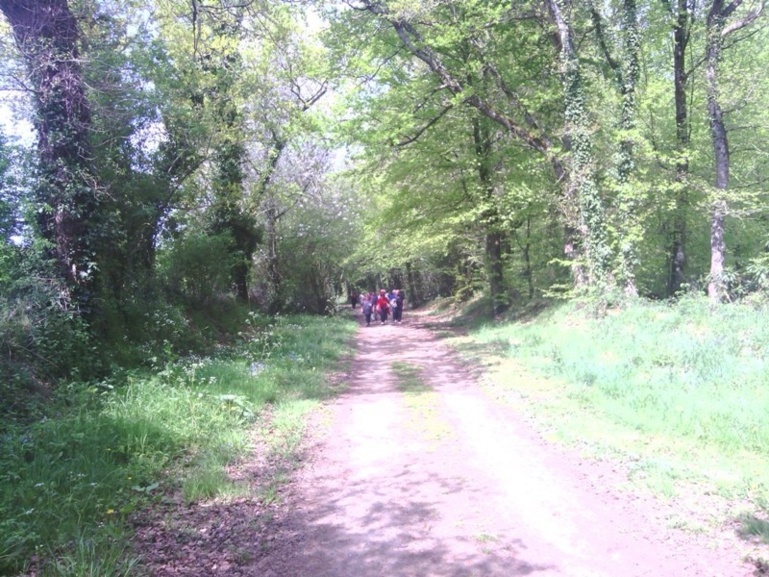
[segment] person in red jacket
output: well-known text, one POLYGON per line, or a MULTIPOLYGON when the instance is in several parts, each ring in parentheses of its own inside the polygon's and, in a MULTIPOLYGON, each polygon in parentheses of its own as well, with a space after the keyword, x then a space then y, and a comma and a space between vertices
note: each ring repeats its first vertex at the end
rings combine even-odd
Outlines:
POLYGON ((377 307, 381 324, 385 324, 386 323, 390 308, 385 289, 381 289, 377 301, 377 307))

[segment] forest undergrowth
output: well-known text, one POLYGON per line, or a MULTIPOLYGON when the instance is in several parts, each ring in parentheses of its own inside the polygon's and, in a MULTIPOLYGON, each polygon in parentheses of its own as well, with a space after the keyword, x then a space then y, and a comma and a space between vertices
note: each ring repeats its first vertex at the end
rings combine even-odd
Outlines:
POLYGON ((32 425, 4 426, 0 454, 0 575, 34 574, 50 576, 83 575, 94 577, 141 574, 141 561, 130 548, 132 514, 171 496, 189 504, 208 500, 234 498, 254 489, 227 477, 226 466, 237 462, 252 450, 260 422, 269 418, 271 432, 280 427, 288 444, 301 430, 306 413, 333 391, 332 373, 339 368, 355 326, 344 318, 307 316, 269 317, 251 313, 236 342, 209 355, 181 358, 150 369, 125 371, 99 382, 74 382, 56 388, 42 418, 32 425))
POLYGON ((528 409, 547 438, 578 447, 587 457, 622 461, 630 485, 645 487, 681 506, 668 520, 670 524, 700 533, 719 526, 733 528, 744 540, 769 543, 769 469, 765 466, 769 447, 769 307, 738 304, 714 306, 704 298, 686 297, 674 303, 641 302, 594 317, 573 303, 549 308, 517 321, 476 326, 464 336, 451 339, 458 349, 482 360, 485 382, 495 391, 528 409))

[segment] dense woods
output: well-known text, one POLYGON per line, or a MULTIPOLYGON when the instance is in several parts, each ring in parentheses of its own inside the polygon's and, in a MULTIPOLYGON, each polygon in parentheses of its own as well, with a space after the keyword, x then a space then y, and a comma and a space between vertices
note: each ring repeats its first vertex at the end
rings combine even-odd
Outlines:
POLYGON ((578 295, 604 306, 639 297, 667 300, 685 292, 706 292, 714 302, 764 298, 768 270, 766 223, 768 44, 763 1, 690 0, 386 2, 133 2, 1 0, 5 132, 2 136, 2 332, 4 372, 34 383, 85 370, 73 358, 88 358, 89 373, 108 370, 114 349, 160 342, 180 352, 191 345, 162 332, 190 314, 239 302, 270 312, 302 311, 324 314, 348 291, 399 285, 413 307, 439 294, 463 299, 483 293, 489 315, 514 312, 535 298, 578 295))

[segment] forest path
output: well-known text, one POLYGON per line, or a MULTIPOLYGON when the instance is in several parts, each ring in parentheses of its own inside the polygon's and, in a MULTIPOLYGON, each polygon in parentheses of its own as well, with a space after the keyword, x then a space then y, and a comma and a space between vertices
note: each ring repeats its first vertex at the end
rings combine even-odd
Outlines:
POLYGON ((570 450, 549 445, 538 437, 515 407, 493 400, 456 360, 456 354, 410 317, 401 325, 361 327, 349 389, 329 405, 313 435, 306 462, 288 492, 285 512, 270 530, 271 540, 244 574, 283 577, 482 577, 527 575, 584 577, 687 576, 738 577, 752 574, 733 549, 666 526, 664 507, 653 498, 636 496, 615 487, 623 478, 609 463, 586 462, 570 450))

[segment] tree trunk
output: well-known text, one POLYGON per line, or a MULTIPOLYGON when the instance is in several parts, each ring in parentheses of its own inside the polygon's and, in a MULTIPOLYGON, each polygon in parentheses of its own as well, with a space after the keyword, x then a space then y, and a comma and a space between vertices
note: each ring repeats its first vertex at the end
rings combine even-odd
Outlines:
POLYGON ((533 299, 535 293, 533 281, 533 274, 530 255, 531 239, 531 216, 527 214, 526 221, 526 240, 522 249, 524 261, 524 278, 526 279, 528 288, 528 296, 529 300, 533 299))
POLYGON ((92 156, 89 136, 91 117, 80 64, 77 23, 65 0, 0 0, 0 9, 6 16, 12 28, 17 46, 26 63, 35 97, 36 119, 41 172, 41 181, 38 191, 39 210, 38 225, 42 236, 53 245, 52 252, 73 295, 81 306, 90 308, 95 282, 95 257, 92 238, 97 207, 96 183, 92 166, 92 156))
POLYGON ((485 240, 485 249, 487 264, 487 269, 489 288, 492 304, 492 308, 491 312, 492 318, 501 312, 507 304, 505 295, 504 284, 504 271, 503 264, 502 243, 504 235, 498 231, 488 231, 485 240))
MULTIPOLYGON (((685 280, 687 223, 686 214, 688 203, 687 185, 689 168, 689 127, 687 97, 686 91, 688 82, 688 75, 686 71, 686 53, 688 46, 691 15, 687 0, 678 0, 674 15, 675 21, 673 27, 674 49, 673 57, 674 75, 674 94, 677 156, 675 178, 676 182, 674 215, 669 256, 668 297, 676 294, 681 288, 685 280)), ((662 1, 670 8, 669 0, 662 1)))
MULTIPOLYGON (((564 201, 561 210, 564 222, 563 233, 563 253, 566 259, 570 264, 573 287, 579 291, 587 288, 589 280, 582 257, 582 243, 583 237, 580 233, 579 226, 579 212, 577 194, 574 184, 560 158, 554 157, 551 161, 557 182, 564 182, 564 201)), ((571 148, 569 137, 562 138, 564 152, 569 153, 571 148)))
MULTIPOLYGON (((204 56, 200 56, 200 66, 213 82, 209 98, 219 126, 219 138, 213 157, 215 170, 212 186, 214 197, 214 220, 212 228, 215 233, 228 232, 232 238, 237 258, 230 271, 231 281, 235 288, 238 299, 246 303, 249 298, 248 276, 253 255, 261 235, 253 215, 248 214, 243 207, 245 174, 243 168, 246 157, 246 150, 243 140, 243 116, 233 95, 242 67, 242 58, 237 51, 225 43, 223 48, 211 47, 204 56)), ((216 25, 223 38, 237 38, 239 26, 237 22, 224 20, 216 25)))
POLYGON ((274 196, 270 192, 270 187, 281 157, 287 143, 273 129, 271 148, 268 155, 267 162, 262 179, 259 185, 258 193, 266 204, 265 213, 266 217, 268 252, 267 258, 268 286, 270 294, 270 302, 269 307, 272 312, 277 312, 281 305, 279 301, 282 290, 281 284, 282 278, 279 268, 278 254, 277 224, 280 217, 274 196))
POLYGON ((722 32, 724 28, 725 20, 721 13, 721 2, 714 1, 707 22, 707 37, 705 75, 706 83, 707 104, 715 164, 715 197, 712 208, 710 241, 711 247, 711 262, 708 287, 708 296, 715 301, 721 301, 725 295, 724 267, 726 248, 724 237, 724 226, 726 213, 728 209, 725 193, 729 180, 729 156, 728 139, 719 98, 718 72, 717 68, 722 45, 722 32))
POLYGON ((711 252, 711 259, 708 288, 708 295, 713 302, 720 302, 725 297, 726 291, 726 285, 724 277, 724 266, 726 254, 726 245, 724 237, 725 227, 725 219, 728 207, 725 199, 722 198, 715 201, 712 207, 710 240, 711 252))
POLYGON ((638 297, 635 276, 635 269, 637 262, 637 242, 640 237, 640 226, 637 213, 638 201, 630 181, 631 176, 635 168, 633 131, 635 127, 636 103, 636 87, 640 74, 640 39, 637 20, 636 0, 622 0, 622 19, 620 30, 622 45, 619 59, 612 55, 612 47, 604 32, 603 19, 600 11, 594 7, 592 0, 589 1, 594 31, 608 67, 613 71, 617 88, 621 98, 621 110, 619 127, 622 132, 618 148, 618 159, 613 171, 613 177, 616 194, 616 222, 618 253, 618 277, 627 297, 638 297))
POLYGON ((504 272, 502 260, 502 241, 504 236, 501 228, 500 217, 496 201, 496 190, 490 165, 492 161, 491 157, 492 147, 488 129, 482 125, 482 119, 474 118, 473 123, 473 133, 479 181, 484 195, 483 201, 486 206, 482 214, 482 224, 484 228, 485 266, 491 305, 490 314, 492 318, 504 307, 504 272))
POLYGON ((274 313, 279 312, 281 306, 282 280, 278 258, 277 223, 277 213, 273 198, 269 198, 266 212, 267 230, 267 275, 270 294, 269 299, 269 312, 274 313))
POLYGON ((410 300, 412 309, 421 305, 423 301, 422 295, 414 273, 412 264, 410 261, 405 264, 408 286, 408 290, 406 298, 410 300))

